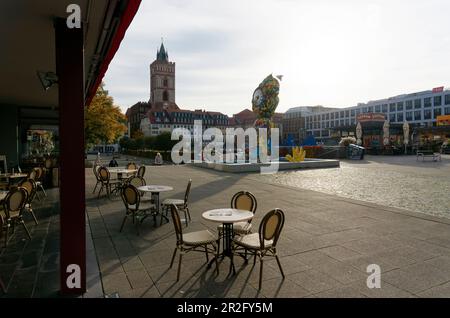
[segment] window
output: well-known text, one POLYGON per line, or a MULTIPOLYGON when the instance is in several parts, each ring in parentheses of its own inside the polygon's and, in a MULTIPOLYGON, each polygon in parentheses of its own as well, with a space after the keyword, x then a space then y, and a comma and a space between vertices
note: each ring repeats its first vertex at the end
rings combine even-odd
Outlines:
POLYGON ((345 113, 345 117, 349 117, 349 110, 346 110, 345 113))
POLYGON ((450 115, 450 107, 445 107, 444 110, 444 114, 446 115, 450 115))
POLYGON ((445 105, 450 105, 450 94, 446 94, 448 95, 445 95, 445 105))
POLYGON ((334 121, 331 121, 330 124, 331 124, 330 127, 333 128, 334 126, 334 121))
POLYGON ((412 108, 412 100, 408 100, 410 101, 406 101, 406 105, 405 109, 407 110, 411 110, 412 108))
POLYGON ((389 111, 391 112, 395 112, 396 110, 396 104, 395 103, 391 103, 390 105, 389 103, 389 111))
POLYGON ((398 102, 397 105, 397 111, 403 111, 403 102, 398 102))
POLYGON ((329 115, 331 114, 327 113, 326 116, 326 120, 329 120, 329 115))
POLYGON ((344 121, 342 118, 340 121, 340 126, 344 126, 344 121))
POLYGON ((424 98, 424 107, 431 107, 431 97, 427 97, 429 98, 424 98))
POLYGON ((397 113, 397 122, 403 122, 403 113, 397 113))
POLYGON ((438 118, 436 117, 439 116, 441 115, 441 108, 435 108, 434 111, 434 119, 438 118))
POLYGON ((375 112, 380 113, 381 111, 381 105, 376 105, 375 108, 375 112))
POLYGON ((345 121, 345 125, 348 126, 350 125, 350 123, 349 119, 346 119, 345 121))
POLYGON ((419 120, 423 119, 421 117, 421 111, 415 111, 414 114, 414 120, 419 120))
POLYGON ((429 110, 424 110, 424 118, 425 120, 430 119, 431 119, 432 115, 431 110, 427 109, 429 110))
POLYGON ((344 118, 344 111, 341 111, 340 114, 340 118, 344 118))
POLYGON ((335 126, 338 127, 339 125, 339 121, 337 120, 335 120, 335 126))
POLYGON ((165 91, 163 93, 163 101, 168 101, 168 93, 169 92, 165 91))
POLYGON ((166 87, 168 86, 168 81, 169 80, 165 79, 163 81, 163 86, 166 87))
POLYGON ((334 113, 329 114, 331 115, 331 119, 334 119, 334 113))
POLYGON ((421 99, 418 99, 414 100, 414 108, 416 109, 420 109, 422 105, 422 101, 421 99))
POLYGON ((362 110, 363 113, 367 113, 368 111, 367 107, 364 107, 362 110))
POLYGON ((383 104, 382 107, 382 113, 387 113, 388 111, 388 105, 387 104, 383 104))
POLYGON ((410 111, 408 112, 406 112, 406 121, 412 121, 412 112, 410 111))
POLYGON ((351 116, 354 117, 355 115, 355 111, 353 108, 351 111, 351 116))
POLYGON ((434 99, 434 106, 441 106, 442 104, 442 96, 435 96, 434 99))
POLYGON ((395 113, 393 113, 389 115, 389 121, 391 122, 395 122, 396 121, 396 117, 395 113))

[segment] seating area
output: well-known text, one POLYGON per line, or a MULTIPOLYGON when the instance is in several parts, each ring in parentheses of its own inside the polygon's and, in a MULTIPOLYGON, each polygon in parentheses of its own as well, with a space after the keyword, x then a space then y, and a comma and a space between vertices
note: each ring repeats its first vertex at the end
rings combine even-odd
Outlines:
POLYGON ((146 218, 152 218, 154 227, 162 227, 164 219, 169 223, 169 214, 173 224, 175 245, 171 259, 169 269, 173 266, 177 253, 179 257, 176 281, 179 281, 182 270, 182 262, 184 255, 194 251, 204 253, 206 257, 207 270, 215 263, 215 272, 219 275, 219 261, 229 260, 229 275, 236 275, 234 255, 242 257, 246 264, 251 256, 259 259, 260 264, 259 289, 261 289, 263 274, 263 264, 265 256, 272 256, 276 258, 280 271, 284 277, 280 261, 276 253, 276 245, 283 227, 285 215, 280 209, 273 209, 264 216, 259 226, 259 231, 252 234, 252 220, 257 210, 258 203, 255 195, 248 191, 241 190, 231 196, 230 203, 217 209, 193 212, 208 221, 219 223, 216 231, 208 229, 197 229, 186 231, 190 226, 192 219, 189 201, 193 180, 188 179, 183 198, 171 197, 161 199, 160 195, 173 190, 183 190, 175 187, 158 184, 148 184, 144 178, 146 167, 130 163, 125 167, 108 168, 104 166, 94 167, 93 174, 96 179, 93 194, 100 185, 97 196, 99 200, 101 192, 105 191, 108 199, 114 201, 119 193, 125 209, 117 214, 123 214, 123 219, 117 232, 123 233, 128 223, 128 228, 135 227, 137 237, 145 234, 143 229, 146 218), (112 173, 121 174, 116 178, 111 178, 112 173))
POLYGON ((427 158, 429 158, 433 160, 434 161, 441 161, 444 148, 442 146, 438 152, 436 152, 431 149, 418 149, 416 153, 416 161, 420 160, 418 159, 421 158, 423 162, 427 158))

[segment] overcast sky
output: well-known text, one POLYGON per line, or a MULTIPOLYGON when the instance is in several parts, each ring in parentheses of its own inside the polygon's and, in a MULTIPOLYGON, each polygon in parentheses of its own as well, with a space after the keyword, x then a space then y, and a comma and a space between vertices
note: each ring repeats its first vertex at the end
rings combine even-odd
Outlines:
POLYGON ((162 36, 171 61, 176 62, 176 102, 181 108, 190 109, 202 108, 231 115, 251 106, 252 92, 269 73, 284 75, 281 85, 278 111, 283 112, 293 106, 317 105, 343 107, 400 94, 431 89, 438 86, 450 86, 450 0, 380 0, 376 1, 346 0, 334 1, 264 0, 143 0, 139 10, 126 34, 121 46, 109 67, 105 80, 107 89, 124 111, 135 102, 149 100, 149 65, 155 58, 162 36))

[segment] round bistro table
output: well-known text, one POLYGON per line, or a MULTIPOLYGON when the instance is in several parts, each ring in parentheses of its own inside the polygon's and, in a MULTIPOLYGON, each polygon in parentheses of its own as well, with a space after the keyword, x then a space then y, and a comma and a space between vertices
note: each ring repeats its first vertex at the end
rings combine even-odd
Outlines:
POLYGON ((151 196, 155 203, 156 209, 156 215, 155 213, 153 217, 156 226, 156 216, 160 214, 168 221, 169 221, 166 215, 161 214, 160 207, 160 196, 159 196, 161 192, 165 192, 172 191, 173 187, 162 185, 144 185, 146 186, 141 186, 137 188, 139 191, 146 192, 150 192, 151 196))

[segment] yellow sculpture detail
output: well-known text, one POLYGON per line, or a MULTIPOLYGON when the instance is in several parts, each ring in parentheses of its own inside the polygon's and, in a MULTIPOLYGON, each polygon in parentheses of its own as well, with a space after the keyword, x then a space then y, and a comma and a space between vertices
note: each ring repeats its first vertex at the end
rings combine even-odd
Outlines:
POLYGON ((290 162, 300 162, 304 161, 306 155, 306 151, 301 147, 294 147, 292 151, 293 155, 292 156, 288 154, 287 156, 286 154, 286 159, 290 162))

